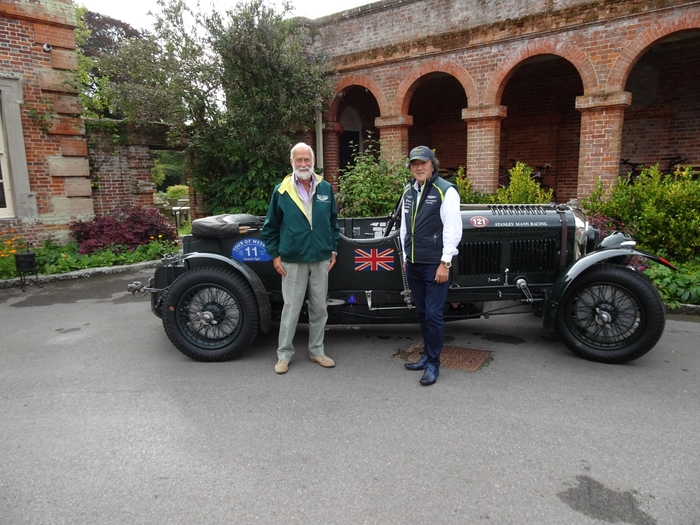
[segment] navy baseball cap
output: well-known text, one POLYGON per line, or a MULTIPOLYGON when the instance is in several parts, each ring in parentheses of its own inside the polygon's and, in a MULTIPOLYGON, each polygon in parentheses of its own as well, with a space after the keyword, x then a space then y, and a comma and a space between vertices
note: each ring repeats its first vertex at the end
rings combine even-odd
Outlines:
POLYGON ((412 149, 409 155, 409 161, 418 160, 426 162, 430 160, 431 161, 435 159, 435 157, 431 149, 425 146, 419 146, 412 149))

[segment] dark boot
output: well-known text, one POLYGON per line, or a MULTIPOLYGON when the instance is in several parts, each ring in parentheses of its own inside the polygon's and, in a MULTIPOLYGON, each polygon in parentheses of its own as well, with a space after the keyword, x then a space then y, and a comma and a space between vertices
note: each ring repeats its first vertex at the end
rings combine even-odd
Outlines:
POLYGON ((420 380, 420 384, 426 386, 431 385, 435 383, 439 374, 439 369, 433 365, 427 364, 425 368, 424 374, 420 380))
POLYGON ((411 370, 422 370, 425 368, 427 360, 427 356, 425 355, 421 355, 420 359, 415 363, 405 363, 404 365, 406 369, 411 370))

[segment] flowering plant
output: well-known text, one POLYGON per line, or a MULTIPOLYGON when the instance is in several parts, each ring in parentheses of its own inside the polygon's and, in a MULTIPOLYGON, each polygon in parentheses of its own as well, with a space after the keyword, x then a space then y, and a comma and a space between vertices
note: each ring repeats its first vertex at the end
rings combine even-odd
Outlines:
POLYGON ((22 240, 20 236, 16 234, 15 230, 11 229, 7 233, 0 231, 0 279, 9 279, 18 275, 16 270, 15 259, 14 255, 27 246, 22 240))

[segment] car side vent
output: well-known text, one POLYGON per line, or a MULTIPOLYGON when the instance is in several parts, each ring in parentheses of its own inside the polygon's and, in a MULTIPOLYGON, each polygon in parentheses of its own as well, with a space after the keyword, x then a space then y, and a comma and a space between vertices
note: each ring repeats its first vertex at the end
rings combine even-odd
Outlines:
POLYGON ((494 215, 546 215, 547 209, 542 205, 492 205, 488 207, 494 215))
POLYGON ((548 273, 556 270, 558 258, 557 243, 556 239, 536 239, 534 240, 514 240, 510 241, 510 250, 511 254, 510 265, 510 269, 512 273, 548 273))
POLYGON ((460 275, 499 275, 502 249, 502 244, 499 240, 498 242, 461 242, 459 245, 459 262, 458 266, 460 275))

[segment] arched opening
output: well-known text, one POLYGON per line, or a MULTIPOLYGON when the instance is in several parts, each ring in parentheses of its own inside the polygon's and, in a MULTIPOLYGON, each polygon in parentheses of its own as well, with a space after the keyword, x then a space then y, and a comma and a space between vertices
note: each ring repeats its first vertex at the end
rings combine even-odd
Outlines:
POLYGON ((533 167, 533 174, 543 186, 554 189, 555 201, 564 202, 576 196, 577 183, 581 117, 575 106, 576 97, 583 94, 583 84, 576 68, 567 60, 554 55, 546 54, 532 57, 522 62, 509 79, 504 90, 501 103, 507 107, 507 116, 501 124, 499 182, 507 182, 508 170, 516 160, 533 167))
POLYGON ((620 175, 624 176, 645 166, 658 164, 662 170, 672 171, 677 163, 700 167, 700 100, 698 96, 700 83, 700 31, 678 32, 660 40, 647 50, 631 70, 624 89, 632 94, 632 103, 625 113, 622 137, 620 175))
POLYGON ((419 85, 412 94, 408 113, 413 116, 413 124, 408 133, 409 150, 418 145, 425 145, 435 150, 440 161, 442 174, 447 177, 466 164, 467 138, 467 125, 462 119, 462 109, 467 107, 467 99, 464 89, 457 79, 447 73, 432 73, 419 79, 419 85))
POLYGON ((380 115, 379 108, 375 97, 368 89, 361 86, 349 86, 339 93, 340 105, 338 112, 338 119, 342 127, 342 132, 339 138, 339 166, 341 170, 354 165, 353 153, 364 151, 366 140, 378 140, 380 134, 374 124, 376 118, 380 115))

